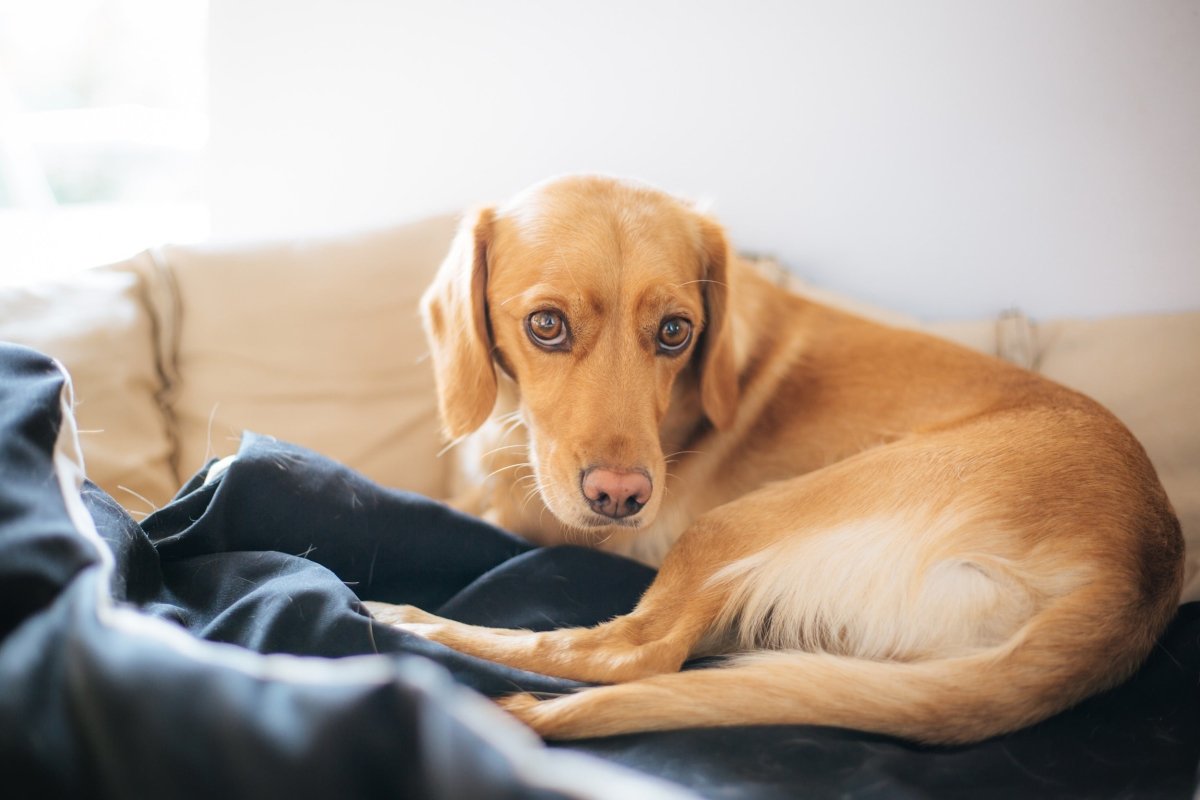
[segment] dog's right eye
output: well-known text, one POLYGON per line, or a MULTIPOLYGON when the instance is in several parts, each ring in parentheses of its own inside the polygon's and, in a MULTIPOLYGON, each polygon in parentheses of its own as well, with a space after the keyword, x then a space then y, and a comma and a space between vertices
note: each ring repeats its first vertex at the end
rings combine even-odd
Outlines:
POLYGON ((529 315, 526 320, 526 329, 532 341, 540 347, 557 350, 566 348, 568 333, 566 322, 561 314, 552 310, 542 310, 529 315))

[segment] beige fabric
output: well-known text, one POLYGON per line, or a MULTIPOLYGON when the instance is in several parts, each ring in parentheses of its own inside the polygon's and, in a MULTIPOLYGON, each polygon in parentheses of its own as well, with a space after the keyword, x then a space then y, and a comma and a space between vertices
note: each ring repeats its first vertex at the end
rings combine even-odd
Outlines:
POLYGON ((179 377, 171 405, 178 423, 180 473, 189 476, 209 458, 235 453, 241 431, 248 429, 304 445, 350 465, 383 484, 439 497, 445 494, 447 460, 436 457, 442 447, 431 368, 426 361, 427 347, 417 314, 417 301, 449 247, 456 220, 440 217, 355 237, 248 248, 169 247, 158 253, 177 286, 179 303, 175 365, 179 377))
POLYGON ((1036 327, 1028 317, 1017 311, 1007 311, 994 320, 937 322, 922 326, 926 331, 987 354, 995 356, 1027 369, 1036 370, 1039 356, 1039 346, 1036 327))
POLYGON ((60 281, 0 289, 0 339, 34 347, 62 361, 72 378, 76 403, 75 409, 88 477, 132 511, 145 513, 169 500, 179 485, 170 465, 170 440, 158 397, 163 388, 153 348, 154 323, 142 301, 141 288, 136 276, 116 267, 93 270, 60 281))

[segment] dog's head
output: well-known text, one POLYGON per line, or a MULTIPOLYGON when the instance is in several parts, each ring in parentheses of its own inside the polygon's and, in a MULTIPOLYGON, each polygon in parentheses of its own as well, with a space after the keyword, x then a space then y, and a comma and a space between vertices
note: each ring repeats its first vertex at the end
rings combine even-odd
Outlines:
POLYGON ((699 409, 717 429, 731 425, 738 396, 728 306, 728 246, 720 226, 674 198, 647 188, 597 177, 574 177, 538 184, 501 209, 484 209, 466 218, 448 255, 421 304, 431 346, 441 413, 447 434, 454 439, 476 430, 491 415, 497 396, 497 365, 516 382, 530 441, 530 459, 545 504, 560 521, 576 529, 612 525, 643 526, 653 520, 665 494, 666 464, 659 432, 679 385, 696 395, 699 409))

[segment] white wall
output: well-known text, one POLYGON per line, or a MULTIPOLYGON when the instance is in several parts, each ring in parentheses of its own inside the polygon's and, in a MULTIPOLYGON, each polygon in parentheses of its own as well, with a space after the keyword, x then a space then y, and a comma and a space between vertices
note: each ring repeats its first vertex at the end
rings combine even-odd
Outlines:
POLYGON ((1013 304, 1041 316, 1200 308, 1200 4, 1191 0, 907 0, 903 2, 672 2, 668 0, 541 1, 211 0, 212 221, 217 238, 310 233, 356 228, 497 199, 549 174, 586 170, 635 176, 690 196, 707 197, 741 248, 773 254, 812 281, 930 318, 990 314, 1013 304))

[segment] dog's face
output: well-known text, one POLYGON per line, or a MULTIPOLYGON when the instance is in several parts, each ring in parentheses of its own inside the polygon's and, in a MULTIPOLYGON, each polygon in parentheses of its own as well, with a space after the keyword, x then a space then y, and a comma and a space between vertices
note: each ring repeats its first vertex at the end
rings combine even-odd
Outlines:
POLYGON ((522 415, 530 435, 530 459, 545 506, 565 525, 583 529, 614 525, 637 527, 651 523, 665 495, 666 465, 659 433, 681 374, 698 395, 700 409, 719 428, 731 422, 737 389, 727 315, 726 244, 719 227, 673 197, 602 178, 567 178, 536 186, 499 211, 485 210, 467 220, 422 305, 433 353, 443 420, 451 437, 474 431, 491 412, 496 396, 496 364, 519 386, 522 415))

